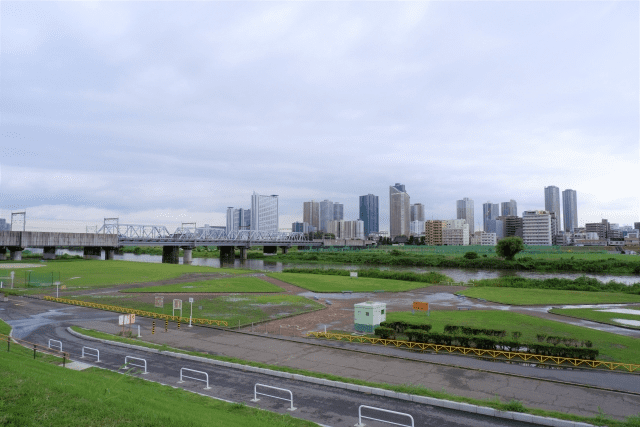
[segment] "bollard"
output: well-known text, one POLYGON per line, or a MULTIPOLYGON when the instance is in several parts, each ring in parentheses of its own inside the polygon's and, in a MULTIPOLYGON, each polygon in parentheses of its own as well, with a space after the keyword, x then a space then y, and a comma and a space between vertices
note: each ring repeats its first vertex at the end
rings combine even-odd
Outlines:
POLYGON ((180 320, 178 320, 177 329, 180 329, 180 324, 181 326, 180 321, 180 320))
POLYGON ((36 344, 34 344, 33 347, 34 355, 34 359, 36 359, 36 344))
POLYGON ((152 321, 152 334, 155 334, 155 321, 156 320, 152 321))
POLYGON ((165 320, 165 332, 168 332, 168 320, 165 320))

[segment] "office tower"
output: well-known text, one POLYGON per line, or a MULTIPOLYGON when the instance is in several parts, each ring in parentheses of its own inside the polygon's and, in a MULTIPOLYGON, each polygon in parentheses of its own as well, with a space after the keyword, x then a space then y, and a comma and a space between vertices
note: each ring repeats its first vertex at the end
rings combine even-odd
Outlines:
POLYGON ((420 203, 411 204, 411 217, 410 221, 420 221, 425 222, 424 205, 420 203))
POLYGON ((371 194, 370 194, 359 197, 359 217, 364 223, 364 232, 365 236, 369 236, 372 233, 379 233, 379 203, 378 196, 371 194))
POLYGON ((578 227, 577 210, 577 194, 575 190, 567 189, 562 192, 563 206, 564 230, 568 232, 572 232, 578 227))
MULTIPOLYGON (((556 222, 559 226, 561 217, 560 214, 560 197, 559 188, 555 186, 549 186, 544 188, 545 202, 545 211, 555 213, 556 222)), ((559 227, 552 230, 552 234, 557 234, 559 227)))
POLYGON ((495 234, 497 241, 502 240, 505 236, 505 224, 503 216, 499 216, 495 219, 489 220, 487 223, 487 227, 484 231, 487 233, 495 234))
POLYGON ((502 202, 501 205, 501 216, 517 216, 517 202, 512 199, 508 202, 502 202))
POLYGON ((348 221, 342 220, 335 220, 329 222, 328 228, 330 233, 334 234, 337 239, 355 239, 362 240, 365 238, 364 231, 364 222, 361 220, 348 221))
POLYGON ((292 223, 292 232, 299 232, 304 233, 306 234, 310 232, 310 228, 308 223, 306 222, 296 222, 292 223))
POLYGON ((499 215, 499 204, 493 204, 490 202, 486 202, 488 203, 483 204, 483 227, 484 231, 488 231, 488 221, 496 220, 499 215))
POLYGON ((425 222, 425 244, 431 246, 439 246, 443 244, 442 237, 442 231, 445 224, 444 221, 438 220, 429 220, 425 222))
POLYGON ((6 222, 6 219, 2 218, 0 218, 0 231, 10 231, 11 229, 11 224, 6 222))
POLYGON ((552 216, 550 212, 544 211, 525 211, 522 218, 523 222, 523 240, 525 245, 538 245, 551 246, 553 242, 552 237, 552 216))
POLYGON ((226 228, 227 232, 233 231, 244 230, 249 230, 251 222, 251 209, 241 209, 243 208, 236 209, 232 207, 228 207, 227 210, 226 228))
POLYGON ((335 220, 339 221, 344 219, 344 205, 340 203, 334 203, 333 206, 333 220, 335 220))
POLYGON ((319 203, 312 200, 308 202, 303 202, 303 222, 307 223, 311 226, 319 229, 320 220, 319 209, 319 203))
POLYGON ((328 223, 334 220, 334 206, 333 202, 328 200, 324 200, 319 203, 320 206, 319 211, 319 231, 328 232, 328 223))
POLYGON ((457 210, 457 219, 465 219, 467 224, 469 225, 469 231, 472 235, 474 231, 474 201, 466 197, 461 200, 458 200, 456 204, 457 210))
POLYGON ((504 237, 512 237, 514 236, 522 238, 523 237, 522 222, 522 218, 515 216, 499 216, 498 220, 502 221, 502 228, 503 232, 502 237, 497 236, 498 240, 504 237))
POLYGON ((271 232, 279 232, 278 201, 278 195, 260 195, 254 192, 252 196, 251 213, 251 220, 250 229, 253 230, 271 232))
POLYGON ((424 235, 425 231, 425 221, 419 221, 415 220, 417 221, 411 221, 410 224, 410 235, 416 236, 420 236, 424 235))
POLYGON ((410 196, 406 193, 404 185, 397 183, 395 185, 389 187, 390 195, 390 238, 392 239, 400 235, 409 236, 410 232, 410 196))
POLYGON ((634 229, 639 230, 640 230, 640 222, 634 222, 634 229))

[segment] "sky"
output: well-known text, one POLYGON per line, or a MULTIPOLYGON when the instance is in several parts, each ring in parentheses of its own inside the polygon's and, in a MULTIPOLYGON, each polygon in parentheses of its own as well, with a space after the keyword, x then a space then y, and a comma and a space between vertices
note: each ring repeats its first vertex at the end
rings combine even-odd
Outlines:
POLYGON ((517 200, 518 211, 544 209, 544 186, 577 190, 579 225, 602 220, 628 225, 640 220, 638 177, 640 157, 640 3, 634 1, 209 2, 160 1, 120 2, 21 2, 0 1, 0 217, 10 220, 11 212, 26 211, 27 231, 85 231, 87 226, 102 225, 104 217, 118 217, 120 223, 177 226, 183 222, 224 226, 227 206, 250 208, 251 193, 279 195, 281 230, 302 219, 303 201, 327 199, 344 204, 345 219, 358 219, 358 197, 370 193, 380 196, 380 228, 388 231, 389 185, 404 183, 412 203, 424 203, 426 219, 453 219, 457 200, 467 197, 474 199, 476 223, 481 222, 482 203, 517 200))

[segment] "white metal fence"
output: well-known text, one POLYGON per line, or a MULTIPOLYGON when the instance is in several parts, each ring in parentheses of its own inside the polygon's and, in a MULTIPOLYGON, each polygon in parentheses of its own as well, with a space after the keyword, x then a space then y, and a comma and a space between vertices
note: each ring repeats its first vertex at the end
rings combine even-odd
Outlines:
POLYGON ((287 389, 280 388, 262 384, 255 383, 254 388, 254 399, 250 400, 253 402, 257 402, 261 399, 256 398, 258 394, 276 399, 283 400, 290 402, 290 407, 286 410, 293 411, 297 409, 293 405, 293 396, 291 391, 287 389), (276 390, 287 392, 289 393, 290 397, 289 399, 271 395, 264 393, 260 393, 256 391, 258 386, 276 390))

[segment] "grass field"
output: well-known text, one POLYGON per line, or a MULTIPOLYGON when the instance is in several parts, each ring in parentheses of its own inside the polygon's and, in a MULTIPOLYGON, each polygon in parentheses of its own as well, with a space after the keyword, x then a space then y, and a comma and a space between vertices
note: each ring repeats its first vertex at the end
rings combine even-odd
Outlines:
POLYGON ((231 404, 167 386, 97 368, 79 372, 39 362, 12 352, 0 354, 0 387, 3 391, 1 399, 0 425, 20 427, 37 426, 198 426, 246 426, 281 427, 314 426, 318 424, 274 413, 251 408, 241 404, 231 404))
POLYGON ((431 286, 426 283, 373 278, 354 278, 342 276, 326 276, 315 274, 283 273, 268 273, 269 276, 293 285, 316 292, 328 293, 333 292, 339 292, 349 290, 355 292, 370 292, 378 290, 383 290, 389 292, 397 292, 411 290, 431 286))
MULTIPOLYGON (((42 274, 54 272, 60 274, 61 283, 69 289, 104 287, 114 285, 142 282, 149 282, 176 278, 184 274, 193 273, 247 274, 251 270, 217 268, 176 264, 159 264, 127 261, 73 260, 47 261, 43 267, 26 269, 42 274)), ((16 287, 24 287, 24 270, 15 268, 16 287)))
POLYGON ((255 277, 234 277, 230 278, 223 278, 211 280, 168 285, 152 286, 147 287, 122 290, 121 292, 130 293, 186 293, 188 292, 201 293, 205 292, 210 293, 251 292, 283 292, 282 288, 255 277))
MULTIPOLYGON (((253 295, 234 294, 223 296, 194 296, 193 311, 193 318, 224 320, 228 322, 231 327, 280 318, 320 309, 324 307, 323 305, 301 296, 285 295, 253 295)), ((164 308, 156 308, 152 302, 142 302, 137 295, 126 294, 128 295, 84 295, 72 296, 71 298, 95 303, 113 305, 163 314, 172 314, 171 298, 164 298, 164 308)), ((183 317, 189 317, 190 304, 183 298, 183 317)), ((180 315, 178 310, 175 315, 180 315)))
POLYGON ((640 295, 604 292, 596 292, 561 290, 518 288, 479 287, 465 289, 460 294, 470 297, 485 299, 489 301, 505 304, 516 305, 575 304, 625 303, 640 302, 640 295))
MULTIPOLYGON (((597 311, 601 309, 595 309, 587 308, 581 309, 575 308, 577 309, 553 309, 549 312, 556 314, 559 314, 567 316, 609 324, 617 326, 624 326, 628 328, 636 329, 640 330, 640 326, 624 324, 615 321, 612 319, 625 319, 640 322, 640 315, 629 314, 627 313, 616 313, 597 311)), ((635 309, 640 310, 640 307, 635 309)))
POLYGON ((593 341, 593 348, 600 350, 599 360, 639 364, 640 360, 638 356, 640 349, 640 340, 633 338, 576 326, 506 311, 482 310, 471 310, 469 311, 431 311, 430 316, 422 313, 416 315, 409 312, 390 312, 387 316, 387 321, 403 321, 419 324, 429 324, 433 326, 432 332, 444 333, 444 325, 449 324, 453 325, 479 327, 490 329, 506 330, 509 337, 514 330, 522 333, 521 342, 537 342, 536 335, 541 334, 573 338, 579 341, 593 341))

